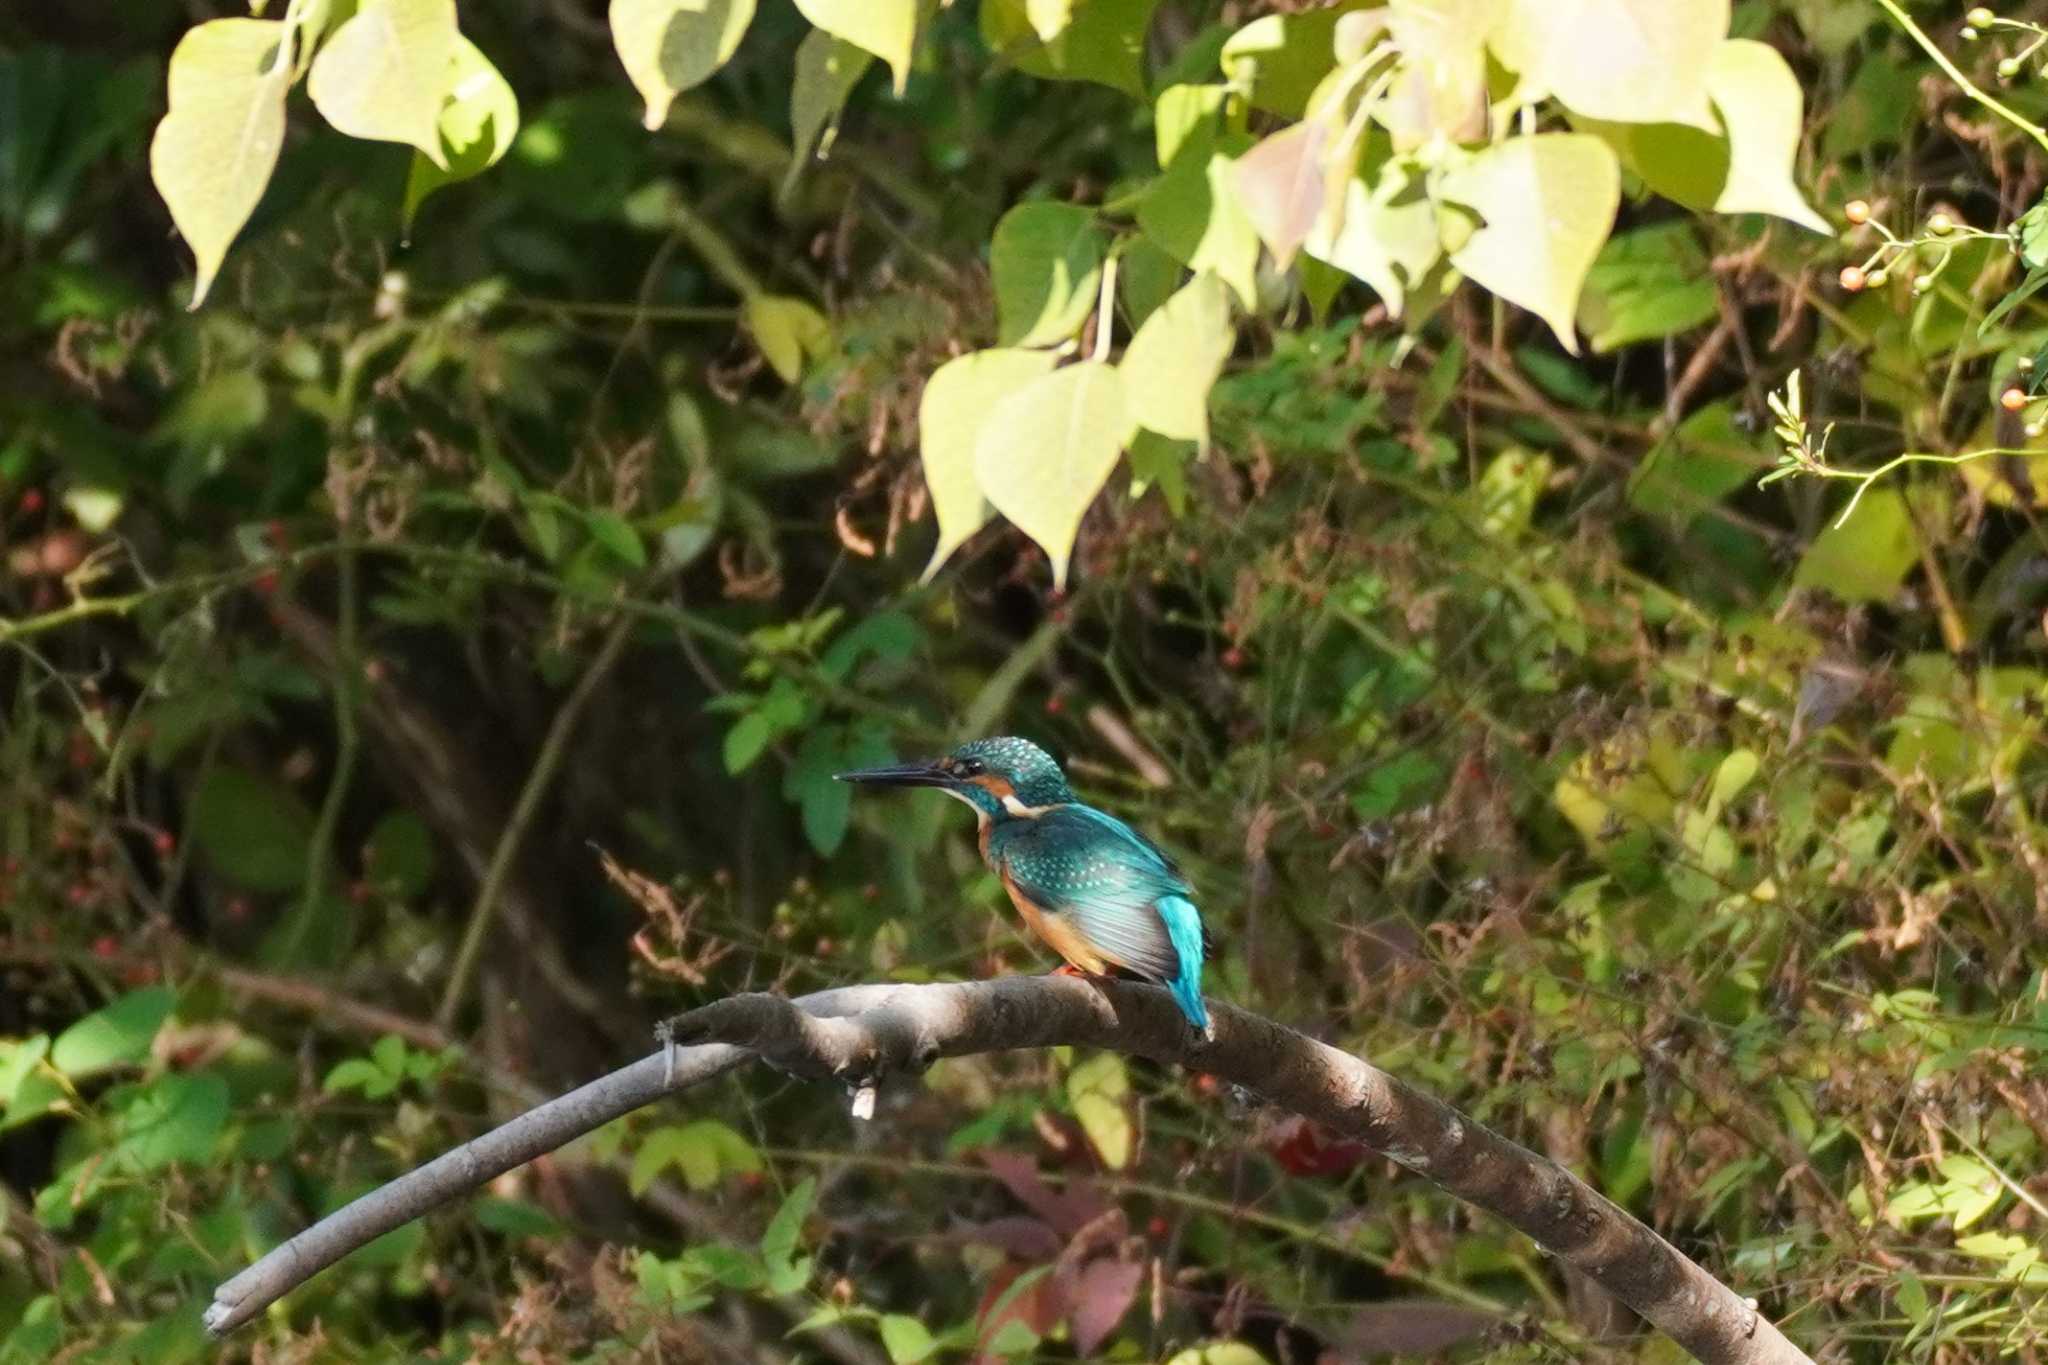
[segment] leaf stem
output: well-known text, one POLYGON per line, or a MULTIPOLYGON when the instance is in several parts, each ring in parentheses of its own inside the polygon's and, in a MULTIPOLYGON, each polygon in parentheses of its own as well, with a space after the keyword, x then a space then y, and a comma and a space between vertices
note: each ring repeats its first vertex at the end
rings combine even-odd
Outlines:
POLYGON ((1898 0, 1876 0, 1876 2, 1964 93, 2029 137, 2048 151, 2048 130, 2028 120, 1974 83, 1908 14, 1898 0))

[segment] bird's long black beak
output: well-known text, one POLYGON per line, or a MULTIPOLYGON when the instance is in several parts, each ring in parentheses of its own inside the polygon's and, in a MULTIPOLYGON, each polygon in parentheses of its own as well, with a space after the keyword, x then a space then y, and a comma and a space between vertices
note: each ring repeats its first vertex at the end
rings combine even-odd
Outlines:
POLYGON ((955 780, 934 762, 921 762, 864 769, 835 775, 836 780, 857 784, 876 785, 949 788, 955 785, 955 780))

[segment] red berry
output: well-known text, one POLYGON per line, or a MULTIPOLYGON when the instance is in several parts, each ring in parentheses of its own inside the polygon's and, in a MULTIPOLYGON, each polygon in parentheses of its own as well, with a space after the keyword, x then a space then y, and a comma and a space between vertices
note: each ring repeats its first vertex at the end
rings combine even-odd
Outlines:
POLYGON ((1147 1236, 1155 1242, 1164 1241, 1170 1232, 1170 1226, 1163 1217, 1156 1215, 1149 1219, 1147 1226, 1147 1236))
POLYGON ((160 830, 154 835, 152 840, 155 851, 160 858, 170 858, 176 850, 176 838, 170 831, 160 830))
POLYGON ((121 973, 122 982, 131 987, 140 987, 153 984, 158 980, 159 972, 154 964, 142 962, 134 962, 124 967, 121 973))
POLYGON ((1867 222, 1871 215, 1871 207, 1867 201, 1859 199, 1850 201, 1844 208, 1844 216, 1850 223, 1860 225, 1867 222))
POLYGON ((1849 292, 1857 292, 1863 289, 1869 281, 1865 271, 1859 267, 1851 266, 1842 269, 1839 276, 1839 281, 1842 288, 1849 292))
POLYGON ((265 524, 265 538, 273 548, 283 550, 289 543, 288 531, 283 521, 278 519, 271 519, 265 524))
POLYGON ((1044 711, 1049 715, 1057 715, 1063 712, 1065 708, 1065 702, 1060 696, 1054 695, 1048 698, 1044 704, 1044 711))
POLYGON ((231 921, 239 922, 248 919, 250 910, 247 902, 239 897, 229 900, 223 911, 231 921))
POLYGON ((119 946, 117 940, 111 935, 102 935, 93 942, 91 951, 96 956, 104 960, 117 956, 119 952, 119 946))
POLYGON ((1221 661, 1224 667, 1234 670, 1242 667, 1245 661, 1244 653, 1240 647, 1233 645, 1225 649, 1221 656, 1221 661))
POLYGON ((2018 387, 2009 387, 2000 394, 2000 404, 2006 411, 2016 412, 2024 408, 2029 401, 2026 393, 2018 387))
POLYGON ((39 512, 44 506, 44 495, 40 489, 31 488, 23 493, 19 502, 19 510, 23 515, 32 516, 39 512))
POLYGON ((254 578, 252 585, 256 592, 264 596, 272 596, 277 592, 279 585, 279 575, 273 570, 265 570, 254 578))
MULTIPOLYGON (((67 890, 67 899, 75 906, 81 906, 85 904, 92 898, 93 889, 89 883, 81 881, 71 884, 67 890)), ((111 939, 102 941, 111 943, 111 939)))

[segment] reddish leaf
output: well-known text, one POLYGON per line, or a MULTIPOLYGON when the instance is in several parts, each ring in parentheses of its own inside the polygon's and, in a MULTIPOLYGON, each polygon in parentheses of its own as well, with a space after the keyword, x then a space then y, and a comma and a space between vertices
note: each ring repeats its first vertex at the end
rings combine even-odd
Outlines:
POLYGON ((1046 1336, 1060 1319, 1054 1300, 1054 1277, 1047 1275, 1018 1293, 1005 1304, 1001 1301, 1019 1276, 1034 1268, 1014 1262, 1007 1262, 996 1271, 975 1309, 977 1350, 969 1365, 994 1365, 1002 1359, 984 1350, 1008 1322, 1020 1321, 1041 1337, 1046 1336))
POLYGON ((957 1241, 992 1246, 1021 1261, 1029 1263, 1045 1263, 1057 1258, 1063 1247, 1062 1239, 1047 1223, 1036 1218, 1010 1216, 979 1223, 962 1223, 953 1229, 950 1236, 957 1241))
POLYGON ((1275 1126, 1267 1140, 1266 1149, 1283 1168, 1296 1176, 1327 1176, 1348 1173, 1372 1154, 1364 1145, 1350 1140, 1334 1139, 1317 1124, 1299 1117, 1290 1117, 1275 1126))
POLYGON ((1032 1159, 1015 1153, 989 1151, 982 1154, 983 1161, 1018 1200, 1047 1223, 1063 1238, 1070 1237, 1112 1207, 1090 1188, 1076 1183, 1063 1192, 1055 1192, 1043 1182, 1032 1159))
POLYGON ((1072 1277, 1065 1291, 1069 1300, 1068 1318, 1077 1354, 1084 1359, 1093 1357, 1098 1347, 1117 1326, 1134 1301, 1143 1275, 1143 1264, 1105 1258, 1091 1261, 1072 1277))
POLYGON ((1325 193, 1325 153, 1331 132, 1321 120, 1311 119, 1287 128, 1265 139, 1238 159, 1234 168, 1238 199, 1281 270, 1286 268, 1321 214, 1325 193))

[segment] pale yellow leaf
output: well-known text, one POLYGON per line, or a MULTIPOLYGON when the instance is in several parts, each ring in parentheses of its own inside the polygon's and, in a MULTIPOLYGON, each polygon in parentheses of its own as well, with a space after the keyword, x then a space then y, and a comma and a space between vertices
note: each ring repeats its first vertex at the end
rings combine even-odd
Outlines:
POLYGON ((1027 385, 998 404, 977 439, 975 469, 986 499, 1044 549, 1053 563, 1055 587, 1063 589, 1073 545, 1085 513, 1116 464, 1130 420, 1122 381, 1114 367, 1090 360, 1059 369, 1027 385))
POLYGON ((1025 12, 1032 28, 1041 42, 1052 43, 1072 22, 1075 0, 1025 0, 1025 12))
POLYGON ((402 218, 409 226, 420 203, 431 193, 445 185, 476 176, 505 156, 519 130, 519 109, 515 93, 487 57, 466 38, 458 35, 455 55, 450 62, 449 89, 438 121, 445 168, 415 153, 406 189, 402 218))
POLYGON ((997 349, 970 353, 946 362, 926 382, 919 409, 920 456, 938 527, 939 539, 921 581, 929 581, 949 556, 989 519, 990 511, 975 468, 976 444, 994 409, 1004 399, 1050 371, 1056 357, 1049 350, 997 349))
POLYGON ((1709 70, 1709 90, 1724 122, 1729 145, 1728 177, 1713 207, 1721 213, 1758 212, 1780 217, 1827 235, 1834 230, 1807 202, 1792 179, 1803 123, 1801 84, 1785 60, 1772 46, 1758 41, 1729 39, 1716 47, 1709 70))
POLYGON ((1370 191, 1356 176, 1346 184, 1343 213, 1311 234, 1303 249, 1310 255, 1354 276, 1377 292, 1393 317, 1400 317, 1405 306, 1406 294, 1436 263, 1442 252, 1436 205, 1419 193, 1411 190, 1407 176, 1390 164, 1370 191))
POLYGON ((1456 142, 1482 139, 1486 129, 1486 42, 1508 0, 1393 0, 1388 9, 1389 32, 1406 59, 1378 117, 1393 135, 1396 150, 1412 149, 1440 136, 1456 142))
POLYGON ((285 98, 291 82, 291 59, 277 50, 286 33, 282 22, 232 18, 203 22, 186 33, 171 57, 168 74, 168 111, 155 130, 150 153, 151 176, 177 227, 196 255, 197 275, 190 307, 197 308, 206 296, 228 248, 260 200, 277 161, 285 129, 285 98))
POLYGON ((805 356, 823 354, 831 345, 830 323, 815 307, 798 298, 756 292, 744 301, 742 312, 744 322, 767 362, 785 382, 794 383, 801 377, 805 356))
POLYGON ((335 129, 352 137, 409 144, 445 170, 439 120, 459 39, 454 0, 364 0, 354 15, 333 32, 312 62, 307 91, 316 107, 335 129))
POLYGON ((1208 443, 1208 394, 1236 342, 1229 290, 1212 272, 1198 275, 1151 314, 1132 339, 1119 366, 1131 419, 1162 436, 1208 443))
POLYGON ((1621 122, 1678 122, 1718 132, 1708 98, 1708 66, 1717 45, 1728 35, 1730 0, 1509 0, 1488 38, 1502 65, 1522 78, 1521 95, 1528 100, 1550 93, 1577 114, 1621 122))
POLYGON ((796 0, 797 7, 812 24, 882 59, 891 67, 895 92, 901 96, 910 70, 918 34, 920 0, 796 0))
POLYGON ((1241 207, 1274 258, 1276 267, 1285 270, 1322 212, 1325 189, 1325 161, 1335 136, 1325 119, 1311 118, 1276 132, 1238 157, 1232 166, 1233 184, 1241 207))
POLYGON ((632 83, 645 102, 644 126, 652 131, 661 127, 676 96, 710 79, 735 53, 754 15, 756 0, 612 0, 608 14, 614 45, 632 83))
POLYGON ((1175 84, 1162 91, 1155 102, 1154 123, 1156 153, 1159 166, 1163 169, 1171 166, 1182 148, 1192 138, 1208 134, 1205 145, 1213 145, 1214 123, 1224 106, 1228 91, 1221 85, 1175 84))
POLYGON ((1441 177, 1441 197, 1477 210, 1483 224, 1451 254, 1452 263, 1481 286, 1545 319, 1571 354, 1579 351, 1573 328, 1578 297, 1587 273, 1612 227, 1620 195, 1620 169, 1614 153, 1600 138, 1579 134, 1542 134, 1512 138, 1485 151, 1441 177))

